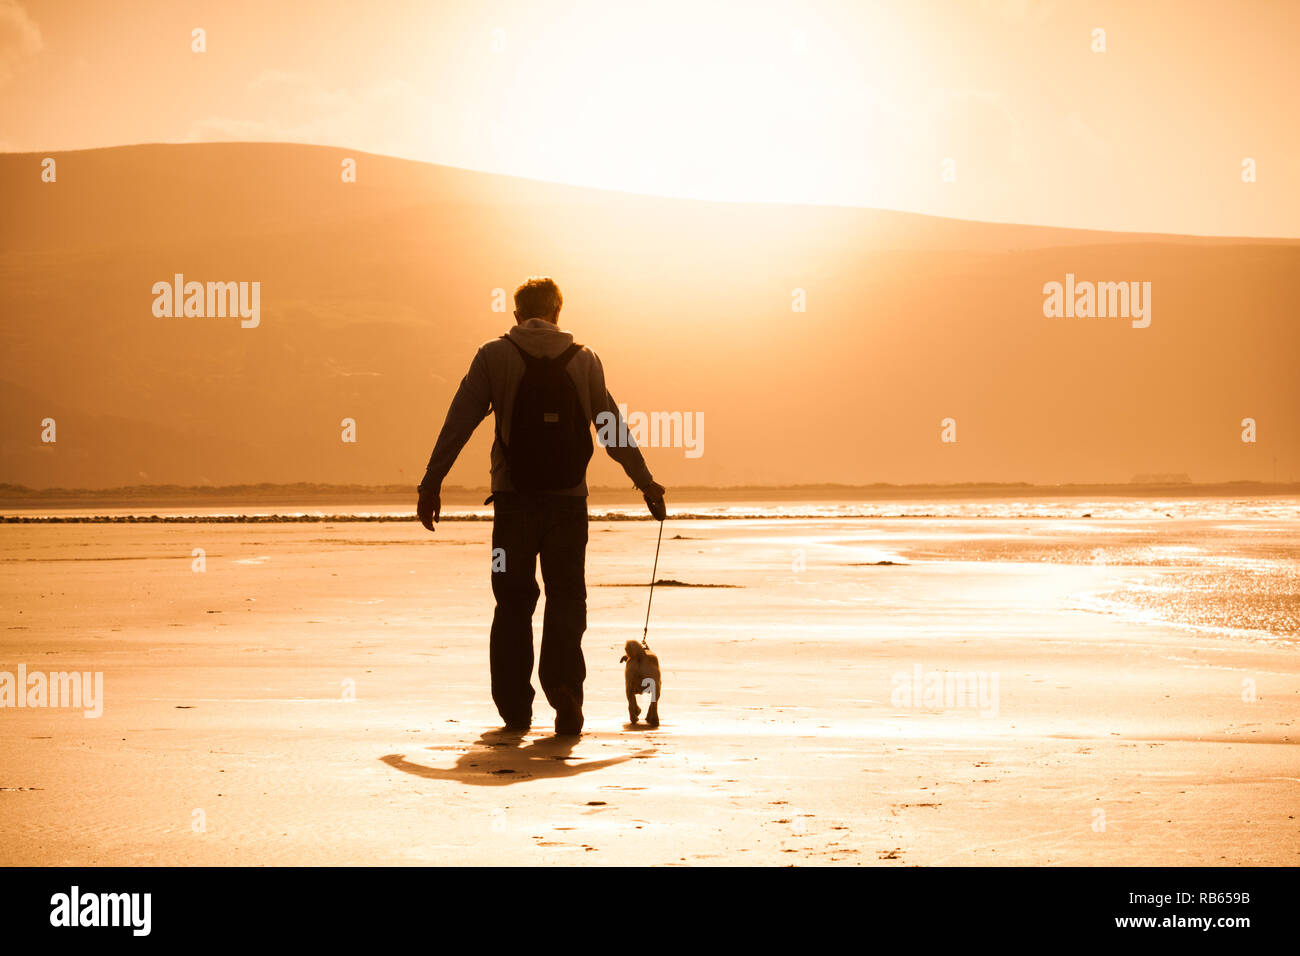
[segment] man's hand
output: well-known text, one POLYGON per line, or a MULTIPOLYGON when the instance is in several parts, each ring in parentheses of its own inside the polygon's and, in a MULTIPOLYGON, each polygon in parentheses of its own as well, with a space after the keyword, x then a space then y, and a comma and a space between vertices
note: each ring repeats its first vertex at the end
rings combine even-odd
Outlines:
POLYGON ((642 489, 645 501, 653 517, 659 521, 665 520, 667 516, 665 498, 666 488, 658 483, 654 482, 642 489))
POLYGON ((417 509, 417 515, 422 525, 431 532, 435 531, 434 523, 438 521, 440 516, 440 489, 427 488, 421 486, 417 489, 419 494, 417 509))

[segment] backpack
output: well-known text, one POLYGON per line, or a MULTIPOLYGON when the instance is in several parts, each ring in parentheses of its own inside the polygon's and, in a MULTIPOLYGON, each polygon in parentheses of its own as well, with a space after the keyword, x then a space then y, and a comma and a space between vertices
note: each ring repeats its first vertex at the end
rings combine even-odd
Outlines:
MULTIPOLYGON (((511 483, 519 491, 561 491, 575 487, 584 480, 588 463, 593 453, 590 425, 573 381, 566 371, 567 364, 584 346, 574 343, 554 359, 530 355, 508 336, 502 336, 518 350, 525 364, 524 375, 518 386, 512 409, 509 440, 502 443, 511 483)), ((498 419, 497 438, 502 438, 498 419)))

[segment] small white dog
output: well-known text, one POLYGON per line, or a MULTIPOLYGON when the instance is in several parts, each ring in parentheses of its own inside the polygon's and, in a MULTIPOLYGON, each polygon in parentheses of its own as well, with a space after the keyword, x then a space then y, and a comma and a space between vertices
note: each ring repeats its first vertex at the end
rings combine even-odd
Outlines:
POLYGON ((646 717, 647 724, 651 727, 659 726, 658 702, 662 692, 661 670, 657 656, 633 639, 625 643, 625 654, 619 661, 625 663, 625 686, 631 723, 636 724, 641 711, 636 700, 637 694, 649 694, 650 701, 646 717))

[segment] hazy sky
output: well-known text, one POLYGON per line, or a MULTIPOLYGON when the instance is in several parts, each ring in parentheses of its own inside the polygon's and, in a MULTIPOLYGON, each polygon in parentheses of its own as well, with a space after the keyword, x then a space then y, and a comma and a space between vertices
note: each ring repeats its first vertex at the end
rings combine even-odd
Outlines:
POLYGON ((134 0, 130 3, 0 0, 0 151, 49 151, 158 141, 281 140, 326 144, 533 178, 687 197, 869 205, 977 219, 1111 229, 1261 236, 1300 236, 1300 2, 1034 2, 1030 0, 908 2, 569 2, 468 0, 464 2, 310 2, 134 0), (206 30, 206 53, 192 52, 192 29, 206 30), (1255 159, 1258 182, 1242 182, 1242 161, 1255 159), (1105 52, 1093 52, 1095 28, 1105 30, 1105 52))

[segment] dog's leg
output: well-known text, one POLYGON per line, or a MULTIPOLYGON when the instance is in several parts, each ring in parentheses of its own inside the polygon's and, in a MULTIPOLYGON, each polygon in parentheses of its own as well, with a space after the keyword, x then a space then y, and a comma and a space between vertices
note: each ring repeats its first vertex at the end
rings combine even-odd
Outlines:
POLYGON ((652 668, 651 675, 642 681, 643 688, 649 692, 650 701, 647 713, 647 723, 651 728, 659 726, 658 704, 662 693, 661 673, 659 669, 657 658, 652 658, 652 668))
POLYGON ((632 724, 636 724, 640 713, 640 709, 637 703, 635 690, 631 687, 627 687, 627 697, 629 709, 630 721, 632 724))

